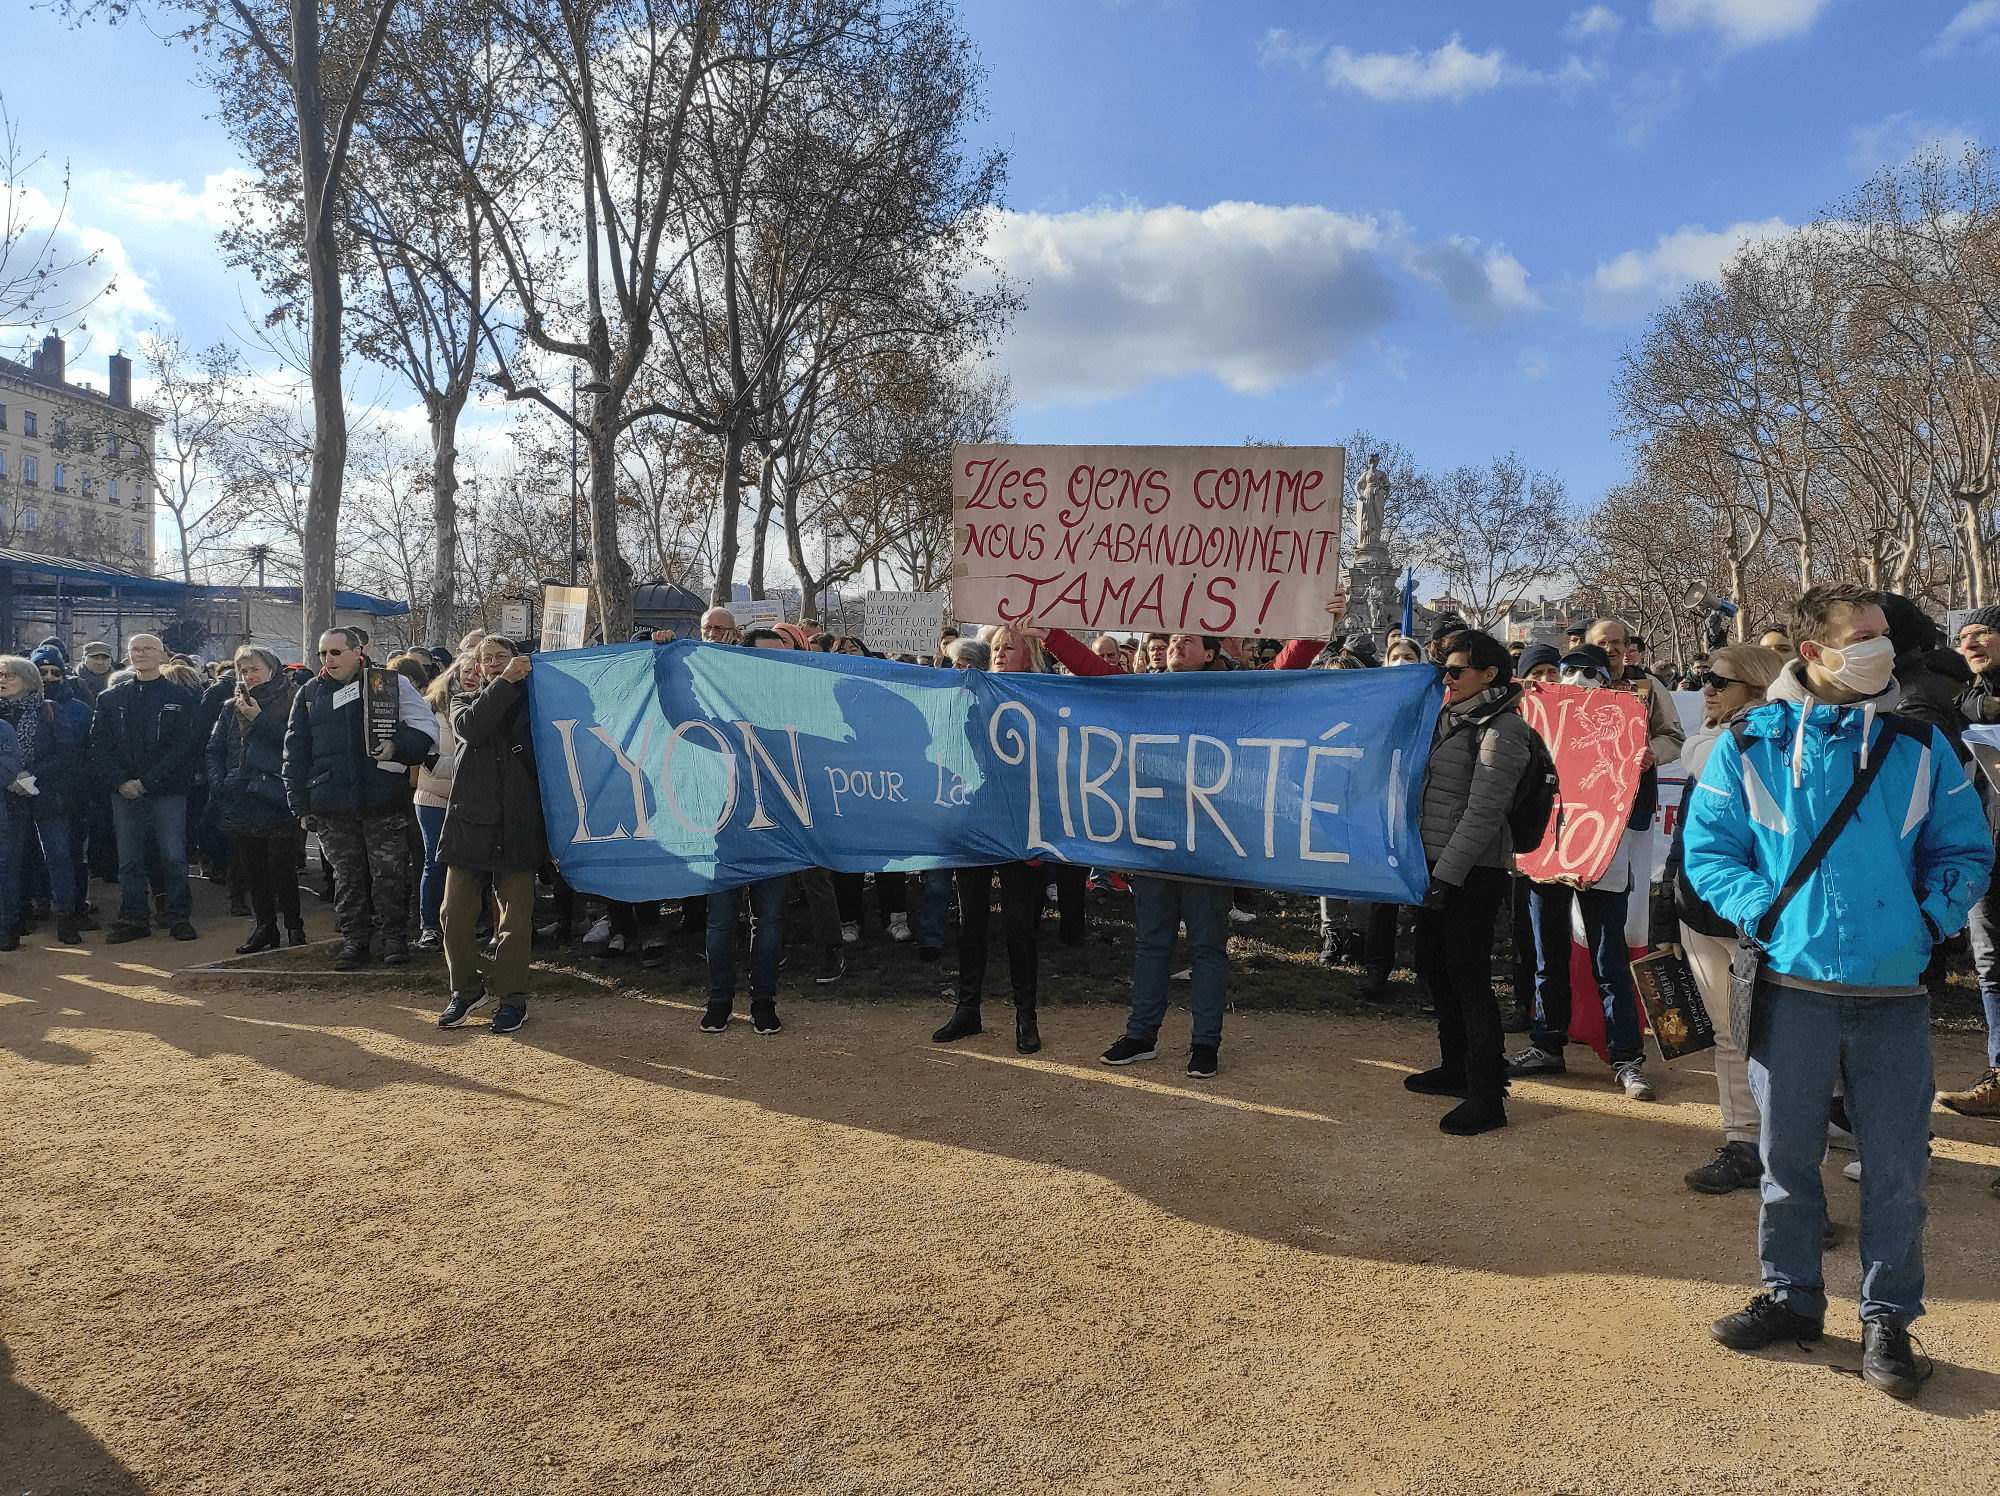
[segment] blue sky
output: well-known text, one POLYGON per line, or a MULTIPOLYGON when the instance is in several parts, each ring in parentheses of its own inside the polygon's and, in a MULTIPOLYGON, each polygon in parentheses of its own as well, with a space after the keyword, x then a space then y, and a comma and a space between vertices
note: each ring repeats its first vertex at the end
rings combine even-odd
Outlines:
MULTIPOLYGON (((984 133, 1012 154, 1008 207, 991 240, 1030 300, 999 361, 1014 377, 1020 440, 1229 442, 1252 436, 1327 442, 1360 425, 1407 444, 1425 466, 1482 462, 1511 447, 1592 504, 1624 470, 1608 391, 1618 355, 1654 307, 1749 237, 1783 231, 1930 139, 1993 141, 2000 136, 1982 86, 2000 56, 2000 0, 1619 0, 1603 3, 1282 4, 1242 0, 961 0, 962 14, 990 70, 984 133)), ((39 9, 12 17, 5 99, 28 141, 72 165, 74 222, 127 263, 119 299, 100 309, 81 372, 101 379, 103 354, 159 319, 200 343, 243 329, 248 288, 222 270, 213 243, 219 189, 236 162, 189 77, 188 59, 139 29, 71 28, 39 9)))

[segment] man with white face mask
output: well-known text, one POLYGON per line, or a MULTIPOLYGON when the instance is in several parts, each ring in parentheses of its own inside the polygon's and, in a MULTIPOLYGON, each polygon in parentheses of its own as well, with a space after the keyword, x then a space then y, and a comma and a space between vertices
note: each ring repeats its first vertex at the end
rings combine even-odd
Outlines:
POLYGON ((1924 722, 1891 714, 1900 696, 1881 595, 1850 583, 1808 590, 1796 606, 1791 633, 1800 650, 1767 692, 1767 703, 1745 714, 1712 753, 1686 807, 1685 874, 1696 895, 1761 946, 1765 974, 1747 1022, 1749 1078, 1763 1121, 1759 1246, 1764 1292, 1710 1329, 1714 1339, 1738 1351, 1821 1337, 1826 1304, 1820 1245, 1826 1117, 1835 1081, 1845 1076, 1845 1106, 1863 1159, 1860 1231, 1864 1380, 1895 1397, 1914 1397, 1921 1383, 1907 1327, 1923 1310, 1922 1234, 1933 1084, 1927 996, 1921 980, 1934 945, 1959 930, 1988 882, 1993 849, 1981 807, 1944 734, 1924 722))

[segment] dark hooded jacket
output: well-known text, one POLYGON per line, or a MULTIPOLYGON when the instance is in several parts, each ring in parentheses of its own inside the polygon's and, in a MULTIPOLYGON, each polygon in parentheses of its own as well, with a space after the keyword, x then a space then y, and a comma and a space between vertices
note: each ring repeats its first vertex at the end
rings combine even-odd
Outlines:
POLYGON ((449 711, 451 726, 459 744, 446 816, 439 838, 436 857, 438 864, 499 875, 538 870, 548 853, 525 686, 496 678, 475 696, 456 696, 449 711))
POLYGON ((1524 689, 1517 682, 1490 687, 1457 712, 1448 705, 1441 711, 1425 774, 1421 804, 1421 834, 1434 879, 1458 887, 1473 867, 1507 868, 1513 850, 1507 817, 1519 780, 1532 761, 1529 740, 1534 730, 1517 710, 1524 689))
POLYGON ((217 718, 208 741, 206 758, 210 799, 221 830, 265 834, 291 825, 284 775, 284 748, 290 710, 297 687, 283 672, 248 693, 262 710, 255 719, 247 719, 230 703, 217 718))
POLYGON ((199 704, 193 693, 162 676, 151 682, 143 682, 134 674, 121 674, 117 683, 106 687, 97 697, 90 738, 89 766, 108 791, 136 778, 148 795, 185 795, 191 787, 202 747, 195 735, 195 719, 199 704))

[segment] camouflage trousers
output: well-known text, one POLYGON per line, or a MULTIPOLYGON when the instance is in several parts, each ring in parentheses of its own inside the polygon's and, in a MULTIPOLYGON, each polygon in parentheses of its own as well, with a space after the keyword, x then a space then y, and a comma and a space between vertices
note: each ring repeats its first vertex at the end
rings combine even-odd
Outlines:
POLYGON ((313 822, 335 878, 334 909, 336 926, 343 938, 367 940, 371 935, 371 909, 384 934, 404 935, 406 928, 410 865, 408 808, 400 805, 359 816, 319 816, 313 822))

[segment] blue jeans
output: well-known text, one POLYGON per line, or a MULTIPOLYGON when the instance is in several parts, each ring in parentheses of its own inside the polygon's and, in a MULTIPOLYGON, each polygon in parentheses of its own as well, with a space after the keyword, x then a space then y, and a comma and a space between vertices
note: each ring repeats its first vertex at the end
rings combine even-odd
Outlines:
POLYGON ((1988 1065, 2000 1069, 2000 888, 1990 884, 1987 891, 1969 912, 1968 928, 1976 977, 1982 1001, 1987 1031, 1988 1065))
POLYGON ((441 931, 441 916, 446 869, 435 861, 437 848, 446 813, 445 808, 416 804, 414 809, 424 846, 424 860, 419 893, 421 930, 441 931))
POLYGON ((781 918, 787 887, 786 874, 751 883, 745 888, 716 891, 707 896, 706 954, 710 983, 710 1003, 732 1003, 735 989, 735 951, 736 923, 741 893, 749 893, 751 928, 751 964, 750 995, 752 1002, 774 999, 782 939, 781 918))
POLYGON ((1126 1035, 1139 1040, 1155 1040, 1166 1010, 1172 953, 1181 922, 1185 920, 1192 959, 1192 1044, 1219 1045, 1226 994, 1228 917, 1233 891, 1226 887, 1134 875, 1130 880, 1135 894, 1137 929, 1132 1006, 1126 1035))
POLYGON ((0 929, 11 928, 20 918, 23 890, 23 872, 29 865, 34 844, 38 838, 52 907, 59 914, 73 914, 78 906, 75 898, 76 884, 70 856, 69 821, 52 794, 46 793, 38 796, 8 796, 6 829, 0 832, 5 839, 7 855, 0 858, 0 929))
POLYGON ((920 947, 941 951, 947 938, 949 911, 954 882, 954 872, 950 869, 932 869, 923 872, 924 894, 918 918, 918 939, 920 947))
POLYGON ((148 895, 151 842, 157 844, 158 858, 163 865, 169 920, 177 922, 190 920, 191 906, 186 855, 186 797, 146 793, 133 801, 113 792, 111 810, 118 852, 122 921, 141 926, 149 923, 148 895))
POLYGON ((1529 910, 1537 954, 1534 1012, 1529 1041, 1544 1052, 1561 1055, 1567 1043, 1571 1011, 1570 963, 1572 940, 1570 908, 1572 897, 1577 901, 1604 1013, 1607 1050, 1612 1064, 1643 1058, 1644 1053, 1638 1003, 1633 989, 1625 934, 1628 894, 1573 889, 1567 884, 1537 882, 1530 887, 1529 910))
POLYGON ((1747 1054, 1750 1083, 1763 1119, 1761 1151, 1764 1166, 1758 1252, 1766 1289, 1796 1313, 1823 1318, 1826 1306, 1820 1249, 1826 1118, 1836 1079, 1846 1076, 1845 1104, 1863 1164, 1860 1192, 1861 1320, 1910 1320, 1924 1313, 1922 1243, 1929 1162, 1928 1128, 1934 1090, 1927 999, 1842 997, 1773 984, 1760 998, 1747 1054))

